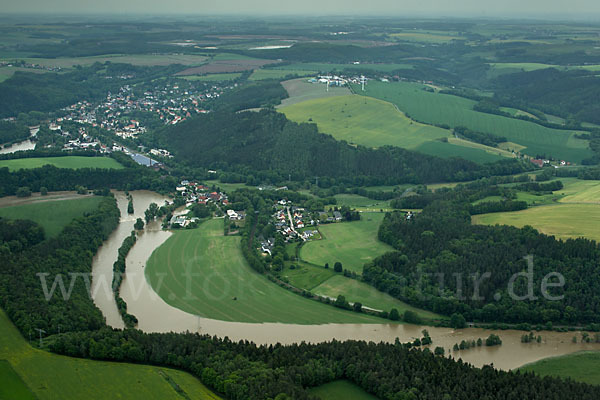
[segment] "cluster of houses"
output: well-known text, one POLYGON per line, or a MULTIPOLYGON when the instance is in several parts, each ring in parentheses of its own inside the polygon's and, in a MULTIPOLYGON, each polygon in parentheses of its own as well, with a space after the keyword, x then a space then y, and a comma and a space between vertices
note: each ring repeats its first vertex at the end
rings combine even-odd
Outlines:
MULTIPOLYGON (((547 159, 536 159, 530 158, 530 162, 541 168, 545 166, 547 166, 551 165, 551 161, 547 159)), ((554 168, 558 168, 560 166, 570 166, 571 164, 570 162, 562 160, 558 161, 554 164, 554 168)))
POLYGON ((146 112, 156 115, 166 125, 174 125, 185 120, 194 114, 208 113, 201 105, 205 101, 219 97, 230 86, 210 86, 200 85, 183 88, 176 83, 162 84, 145 91, 140 96, 128 85, 123 85, 117 93, 108 93, 105 99, 96 105, 84 100, 63 108, 64 115, 52 123, 57 124, 63 120, 77 122, 83 124, 88 124, 108 130, 124 138, 133 138, 146 132, 147 128, 139 120, 129 117, 133 112, 146 112))
POLYGON ((229 203, 227 196, 225 193, 215 191, 211 192, 209 187, 195 182, 191 182, 187 180, 182 180, 180 185, 176 187, 176 191, 184 198, 188 207, 194 204, 207 204, 210 202, 227 206, 229 203))
POLYGON ((0 61, 0 67, 16 67, 29 69, 33 69, 49 71, 54 72, 60 72, 63 68, 56 66, 47 66, 34 63, 27 62, 23 60, 19 60, 17 61, 0 61))

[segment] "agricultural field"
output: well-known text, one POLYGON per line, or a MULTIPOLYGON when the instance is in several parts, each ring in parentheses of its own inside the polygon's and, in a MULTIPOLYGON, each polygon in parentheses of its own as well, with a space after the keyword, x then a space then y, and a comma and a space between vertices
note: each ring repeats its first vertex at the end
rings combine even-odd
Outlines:
POLYGON ((183 76, 182 78, 190 81, 196 81, 217 82, 221 82, 238 79, 242 74, 240 73, 224 73, 220 74, 216 74, 196 75, 183 76))
POLYGON ((219 400, 220 398, 211 392, 194 377, 184 372, 166 368, 133 364, 97 361, 60 356, 31 347, 20 334, 2 310, 0 310, 0 361, 0 395, 2 399, 37 399, 41 400, 66 399, 105 399, 109 398, 132 399, 182 399, 182 395, 173 388, 167 379, 174 381, 189 398, 205 400, 219 400))
POLYGON ((338 194, 334 196, 337 202, 336 205, 339 207, 344 205, 362 211, 380 212, 380 210, 386 211, 390 209, 390 200, 376 200, 372 199, 362 196, 354 194, 338 194))
MULTIPOLYGON (((460 145, 450 142, 455 138, 449 138, 448 142, 434 141, 425 142, 415 149, 416 150, 422 153, 445 158, 456 157, 460 157, 473 162, 481 164, 489 162, 494 162, 503 159, 503 154, 507 154, 502 150, 493 148, 475 143, 462 140, 462 143, 467 145, 460 145), (481 148, 475 147, 476 146, 481 146, 481 148)), ((459 141, 460 139, 454 139, 459 141)))
POLYGON ((426 91, 423 85, 405 82, 387 83, 372 81, 366 87, 364 92, 358 91, 361 95, 369 96, 393 103, 411 118, 430 124, 446 124, 451 127, 463 126, 475 131, 494 134, 500 136, 506 137, 508 141, 525 146, 524 153, 531 155, 543 154, 568 161, 579 163, 583 159, 592 156, 587 140, 575 139, 576 131, 571 131, 552 129, 527 121, 474 111, 475 101, 451 95, 426 91))
POLYGON ((421 43, 446 43, 450 42, 454 40, 464 40, 466 39, 458 35, 449 35, 447 31, 426 31, 412 30, 408 32, 402 32, 389 34, 388 36, 396 41, 423 42, 421 43))
POLYGON ((347 70, 369 70, 387 73, 398 70, 405 69, 412 69, 414 65, 408 64, 363 64, 365 63, 357 64, 346 64, 324 63, 291 63, 293 64, 270 67, 270 69, 287 70, 297 70, 314 71, 324 73, 331 73, 337 71, 339 72, 347 70))
POLYGON ((334 262, 342 262, 343 268, 361 274, 363 265, 378 256, 392 250, 390 246, 381 242, 377 238, 378 229, 385 213, 362 212, 360 221, 325 224, 319 226, 319 230, 323 238, 322 240, 308 242, 301 248, 300 255, 301 259, 314 265, 323 266, 327 263, 333 268, 334 262))
POLYGON ((278 108, 289 106, 309 100, 311 100, 328 97, 341 96, 346 96, 351 94, 350 90, 345 87, 330 87, 328 92, 325 85, 316 83, 311 83, 305 78, 299 78, 281 82, 282 86, 288 91, 289 98, 283 99, 281 104, 278 108))
POLYGON ((0 160, 0 168, 8 167, 10 171, 14 171, 22 169, 30 169, 43 167, 45 165, 52 165, 58 168, 68 168, 72 169, 89 168, 116 169, 123 169, 122 165, 112 158, 106 157, 94 157, 72 156, 65 156, 63 157, 47 157, 27 158, 4 160, 0 160))
POLYGON ((165 301, 173 306, 194 314, 209 318, 228 321, 251 322, 274 322, 308 324, 341 323, 382 323, 380 318, 338 309, 300 296, 278 286, 250 268, 243 257, 240 247, 240 237, 231 236, 223 237, 223 219, 214 219, 203 223, 198 229, 178 231, 151 255, 145 270, 146 276, 150 284, 165 301))
MULTIPOLYGON (((364 306, 378 310, 385 311, 389 311, 395 307, 401 315, 408 310, 413 311, 420 317, 425 320, 438 319, 443 319, 447 318, 428 311, 422 310, 411 306, 385 293, 379 291, 375 288, 358 280, 345 277, 339 274, 334 275, 319 285, 311 289, 312 293, 332 298, 336 298, 340 294, 345 296, 346 300, 352 303, 359 302, 364 306)), ((323 269, 322 267, 312 267, 323 269)))
POLYGON ((296 75, 302 77, 313 76, 315 73, 315 71, 298 70, 290 70, 268 69, 257 69, 250 75, 249 80, 281 79, 285 78, 290 75, 296 75))
POLYGON ((280 108, 280 109, 288 118, 297 122, 312 122, 316 123, 320 131, 331 135, 337 139, 369 147, 379 147, 387 145, 392 145, 409 149, 414 149, 423 143, 449 136, 450 131, 439 128, 414 122, 398 111, 394 105, 388 102, 362 96, 350 95, 311 100, 280 108))
POLYGON ((244 183, 224 183, 218 180, 209 180, 204 182, 206 186, 210 187, 214 186, 226 192, 229 192, 244 188, 253 188, 252 186, 248 186, 244 183))
POLYGON ((227 73, 240 72, 257 69, 262 67, 265 65, 276 63, 278 61, 270 60, 258 59, 239 57, 238 58, 224 59, 214 59, 203 65, 198 67, 192 67, 184 70, 176 74, 176 76, 198 75, 209 74, 227 73))
POLYGON ((589 221, 594 221, 600 217, 600 181, 588 181, 571 178, 560 178, 564 185, 563 189, 556 191, 551 194, 544 194, 538 195, 528 192, 517 192, 517 200, 527 202, 531 208, 520 211, 477 215, 472 217, 472 222, 476 224, 492 225, 497 224, 505 224, 520 227, 529 225, 548 235, 553 235, 561 239, 584 237, 595 240, 600 242, 600 227, 589 221))
POLYGON ((557 376, 564 379, 569 378, 573 380, 595 385, 600 385, 600 369, 597 368, 600 363, 600 352, 590 351, 576 353, 563 356, 546 358, 531 364, 526 365, 518 369, 523 372, 534 372, 541 376, 557 376))
MULTIPOLYGON (((81 57, 49 58, 20 58, 17 60, 48 67, 70 69, 77 65, 88 66, 97 62, 104 63, 105 62, 130 64, 138 66, 165 66, 173 64, 189 65, 190 66, 203 64, 207 59, 207 57, 198 55, 170 54, 135 54, 129 55, 116 54, 112 55, 108 55, 81 57)), ((14 59, 5 59, 0 61, 14 61, 14 59)))
POLYGON ((322 400, 376 400, 378 398, 368 393, 358 386, 348 381, 343 380, 339 380, 316 387, 310 390, 311 394, 318 397, 322 400))
POLYGON ((25 68, 17 67, 0 67, 0 82, 2 82, 8 79, 13 76, 15 72, 19 71, 37 73, 45 73, 49 71, 42 70, 25 68))
POLYGON ((55 237, 75 218, 82 216, 85 212, 90 212, 96 209, 102 200, 101 196, 94 196, 75 199, 52 201, 44 201, 42 197, 38 202, 9 207, 0 208, 0 217, 11 219, 21 219, 32 220, 41 226, 44 230, 46 238, 51 238, 55 237))
POLYGON ((491 225, 500 224, 504 224, 519 227, 529 225, 535 228, 539 231, 548 235, 552 235, 562 239, 584 237, 598 241, 600 241, 600 225, 594 222, 600 220, 600 206, 593 204, 558 204, 554 205, 548 205, 529 208, 521 211, 476 215, 472 217, 472 223, 477 224, 491 225))

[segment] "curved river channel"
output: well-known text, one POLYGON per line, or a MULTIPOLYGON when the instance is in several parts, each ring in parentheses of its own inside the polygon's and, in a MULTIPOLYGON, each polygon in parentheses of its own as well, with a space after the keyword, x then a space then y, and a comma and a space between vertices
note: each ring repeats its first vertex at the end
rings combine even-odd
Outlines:
MULTIPOLYGON (((196 332, 230 338, 234 340, 249 340, 259 344, 307 342, 318 342, 349 339, 392 342, 397 338, 403 343, 422 336, 421 329, 427 329, 433 340, 433 346, 443 346, 448 354, 479 367, 489 363, 503 370, 513 369, 546 357, 562 355, 584 350, 600 350, 600 344, 590 343, 572 343, 572 337, 577 333, 539 332, 543 338, 542 343, 520 343, 520 337, 526 332, 513 330, 496 331, 474 328, 460 330, 403 324, 343 324, 303 325, 272 323, 239 323, 208 319, 182 311, 169 305, 156 294, 146 280, 143 269, 152 252, 168 239, 172 233, 162 230, 158 221, 147 225, 128 255, 126 262, 126 275, 121 287, 121 295, 128 305, 128 312, 139 319, 138 329, 147 332, 196 332), (503 342, 502 346, 473 348, 455 353, 448 352, 456 342, 487 337, 492 333, 498 334, 503 342)), ((113 274, 112 266, 117 257, 117 252, 125 237, 129 235, 137 218, 142 217, 151 201, 161 205, 166 198, 149 191, 134 191, 133 196, 135 214, 127 215, 127 199, 122 192, 115 193, 121 213, 121 220, 118 227, 100 249, 93 262, 92 297, 106 318, 107 324, 115 328, 123 328, 123 322, 118 312, 110 286, 113 274)))

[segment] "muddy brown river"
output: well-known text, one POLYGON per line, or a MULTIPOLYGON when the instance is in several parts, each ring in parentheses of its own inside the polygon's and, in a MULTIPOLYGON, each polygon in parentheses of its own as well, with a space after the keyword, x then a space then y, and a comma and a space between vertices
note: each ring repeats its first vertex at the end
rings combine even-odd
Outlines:
MULTIPOLYGON (((584 350, 600 350, 600 344, 572 343, 571 339, 576 333, 541 332, 543 343, 520 343, 520 336, 526 332, 513 330, 497 331, 474 328, 458 330, 403 324, 344 324, 302 325, 271 323, 256 324, 221 321, 200 317, 170 306, 156 294, 146 280, 143 269, 152 252, 168 239, 171 233, 160 229, 160 224, 156 222, 148 225, 127 257, 127 275, 122 284, 121 295, 128 305, 128 311, 139 319, 138 328, 146 332, 198 332, 238 340, 246 339, 261 344, 328 341, 332 339, 345 340, 349 339, 392 342, 397 338, 404 343, 422 336, 421 329, 427 329, 433 340, 433 346, 445 347, 446 354, 477 366, 492 364, 497 368, 508 370, 548 357, 562 355, 584 350), (498 334, 504 343, 500 346, 475 348, 454 353, 449 350, 462 340, 485 338, 492 333, 498 334)), ((112 282, 112 265, 117 257, 117 251, 125 237, 131 232, 135 219, 143 214, 151 201, 161 205, 165 198, 151 192, 140 191, 133 192, 135 213, 132 217, 126 213, 127 201, 123 193, 117 193, 117 198, 122 215, 121 223, 102 247, 94 260, 92 289, 98 289, 101 282, 112 282)), ((94 300, 105 316, 108 324, 116 328, 122 328, 123 324, 110 291, 96 290, 94 300)))

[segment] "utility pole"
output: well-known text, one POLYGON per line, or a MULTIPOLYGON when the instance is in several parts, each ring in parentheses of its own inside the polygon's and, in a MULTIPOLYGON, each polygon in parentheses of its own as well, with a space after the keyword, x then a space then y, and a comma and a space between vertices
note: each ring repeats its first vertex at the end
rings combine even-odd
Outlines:
POLYGON ((41 348, 43 343, 42 334, 42 333, 46 333, 47 332, 42 329, 36 328, 36 329, 39 333, 39 338, 40 342, 39 347, 41 348))

